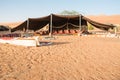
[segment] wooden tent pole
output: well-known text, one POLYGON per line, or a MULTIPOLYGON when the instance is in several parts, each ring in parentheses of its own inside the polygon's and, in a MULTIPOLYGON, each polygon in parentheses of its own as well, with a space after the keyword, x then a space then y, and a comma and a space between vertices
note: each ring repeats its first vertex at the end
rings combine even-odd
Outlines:
POLYGON ((68 17, 66 25, 67 29, 67 33, 70 33, 69 28, 68 21, 69 23, 69 19, 68 17))
POLYGON ((79 16, 79 26, 80 32, 82 30, 81 21, 82 21, 81 18, 81 13, 79 16))
POLYGON ((52 19, 53 21, 52 17, 52 13, 50 16, 50 37, 52 37, 52 19))
POLYGON ((117 27, 113 28, 115 29, 115 36, 117 33, 117 27))
POLYGON ((28 17, 27 24, 27 33, 29 29, 29 19, 28 17))
MULTIPOLYGON (((11 33, 11 28, 9 28, 9 32, 11 33)), ((9 26, 8 25, 8 27, 9 27, 9 26)))
POLYGON ((69 18, 67 21, 67 30, 69 30, 68 25, 69 18))

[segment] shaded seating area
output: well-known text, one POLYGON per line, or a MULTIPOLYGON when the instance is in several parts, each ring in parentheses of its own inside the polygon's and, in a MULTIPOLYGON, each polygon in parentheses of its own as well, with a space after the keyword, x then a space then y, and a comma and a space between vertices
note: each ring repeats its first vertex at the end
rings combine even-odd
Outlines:
POLYGON ((63 30, 65 29, 61 30, 56 30, 58 31, 55 30, 51 33, 54 34, 72 34, 79 33, 79 30, 71 30, 73 29, 69 30, 63 30))
POLYGON ((3 37, 20 37, 22 35, 19 33, 11 33, 9 34, 0 34, 0 38, 3 37))
POLYGON ((0 26, 0 38, 3 37, 19 37, 21 35, 18 33, 11 33, 11 28, 7 26, 1 25, 0 26))

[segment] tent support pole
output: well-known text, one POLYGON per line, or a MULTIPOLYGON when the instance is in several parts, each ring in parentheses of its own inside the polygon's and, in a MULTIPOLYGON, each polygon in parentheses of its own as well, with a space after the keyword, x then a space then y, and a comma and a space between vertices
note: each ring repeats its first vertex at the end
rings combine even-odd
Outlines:
POLYGON ((29 29, 29 19, 28 17, 27 24, 27 33, 29 29))
POLYGON ((68 20, 67 23, 67 30, 69 30, 68 27, 68 20))
POLYGON ((114 30, 115 28, 115 35, 117 35, 117 28, 115 26, 114 30))
POLYGON ((82 21, 81 18, 81 13, 79 16, 79 30, 81 31, 82 30, 81 21, 82 21))
POLYGON ((49 36, 52 37, 52 13, 50 16, 50 32, 49 36))
POLYGON ((68 23, 69 19, 67 21, 66 27, 67 25, 67 32, 69 33, 68 23))

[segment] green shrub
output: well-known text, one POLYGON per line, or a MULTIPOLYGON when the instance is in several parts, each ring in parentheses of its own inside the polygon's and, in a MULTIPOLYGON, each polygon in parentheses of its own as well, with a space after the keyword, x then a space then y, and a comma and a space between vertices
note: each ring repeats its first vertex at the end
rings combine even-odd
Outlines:
POLYGON ((88 24, 88 30, 93 30, 94 28, 94 26, 89 23, 88 24))
POLYGON ((117 31, 120 31, 120 25, 117 26, 117 31))

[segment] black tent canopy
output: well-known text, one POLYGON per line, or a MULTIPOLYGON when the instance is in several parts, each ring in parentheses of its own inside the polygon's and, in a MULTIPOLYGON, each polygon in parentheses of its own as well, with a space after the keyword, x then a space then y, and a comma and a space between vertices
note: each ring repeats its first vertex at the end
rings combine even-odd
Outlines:
POLYGON ((60 15, 52 14, 44 17, 36 18, 29 18, 29 19, 25 21, 21 24, 12 29, 12 31, 21 30, 25 29, 26 30, 34 30, 34 31, 38 30, 42 28, 46 25, 49 24, 49 32, 51 32, 55 30, 68 29, 80 29, 81 31, 81 26, 87 26, 87 22, 88 22, 93 25, 97 28, 104 30, 107 30, 111 28, 113 28, 116 26, 110 25, 99 23, 88 18, 80 14, 81 15, 60 15))
POLYGON ((0 31, 10 31, 12 29, 10 27, 2 25, 0 25, 0 31))

